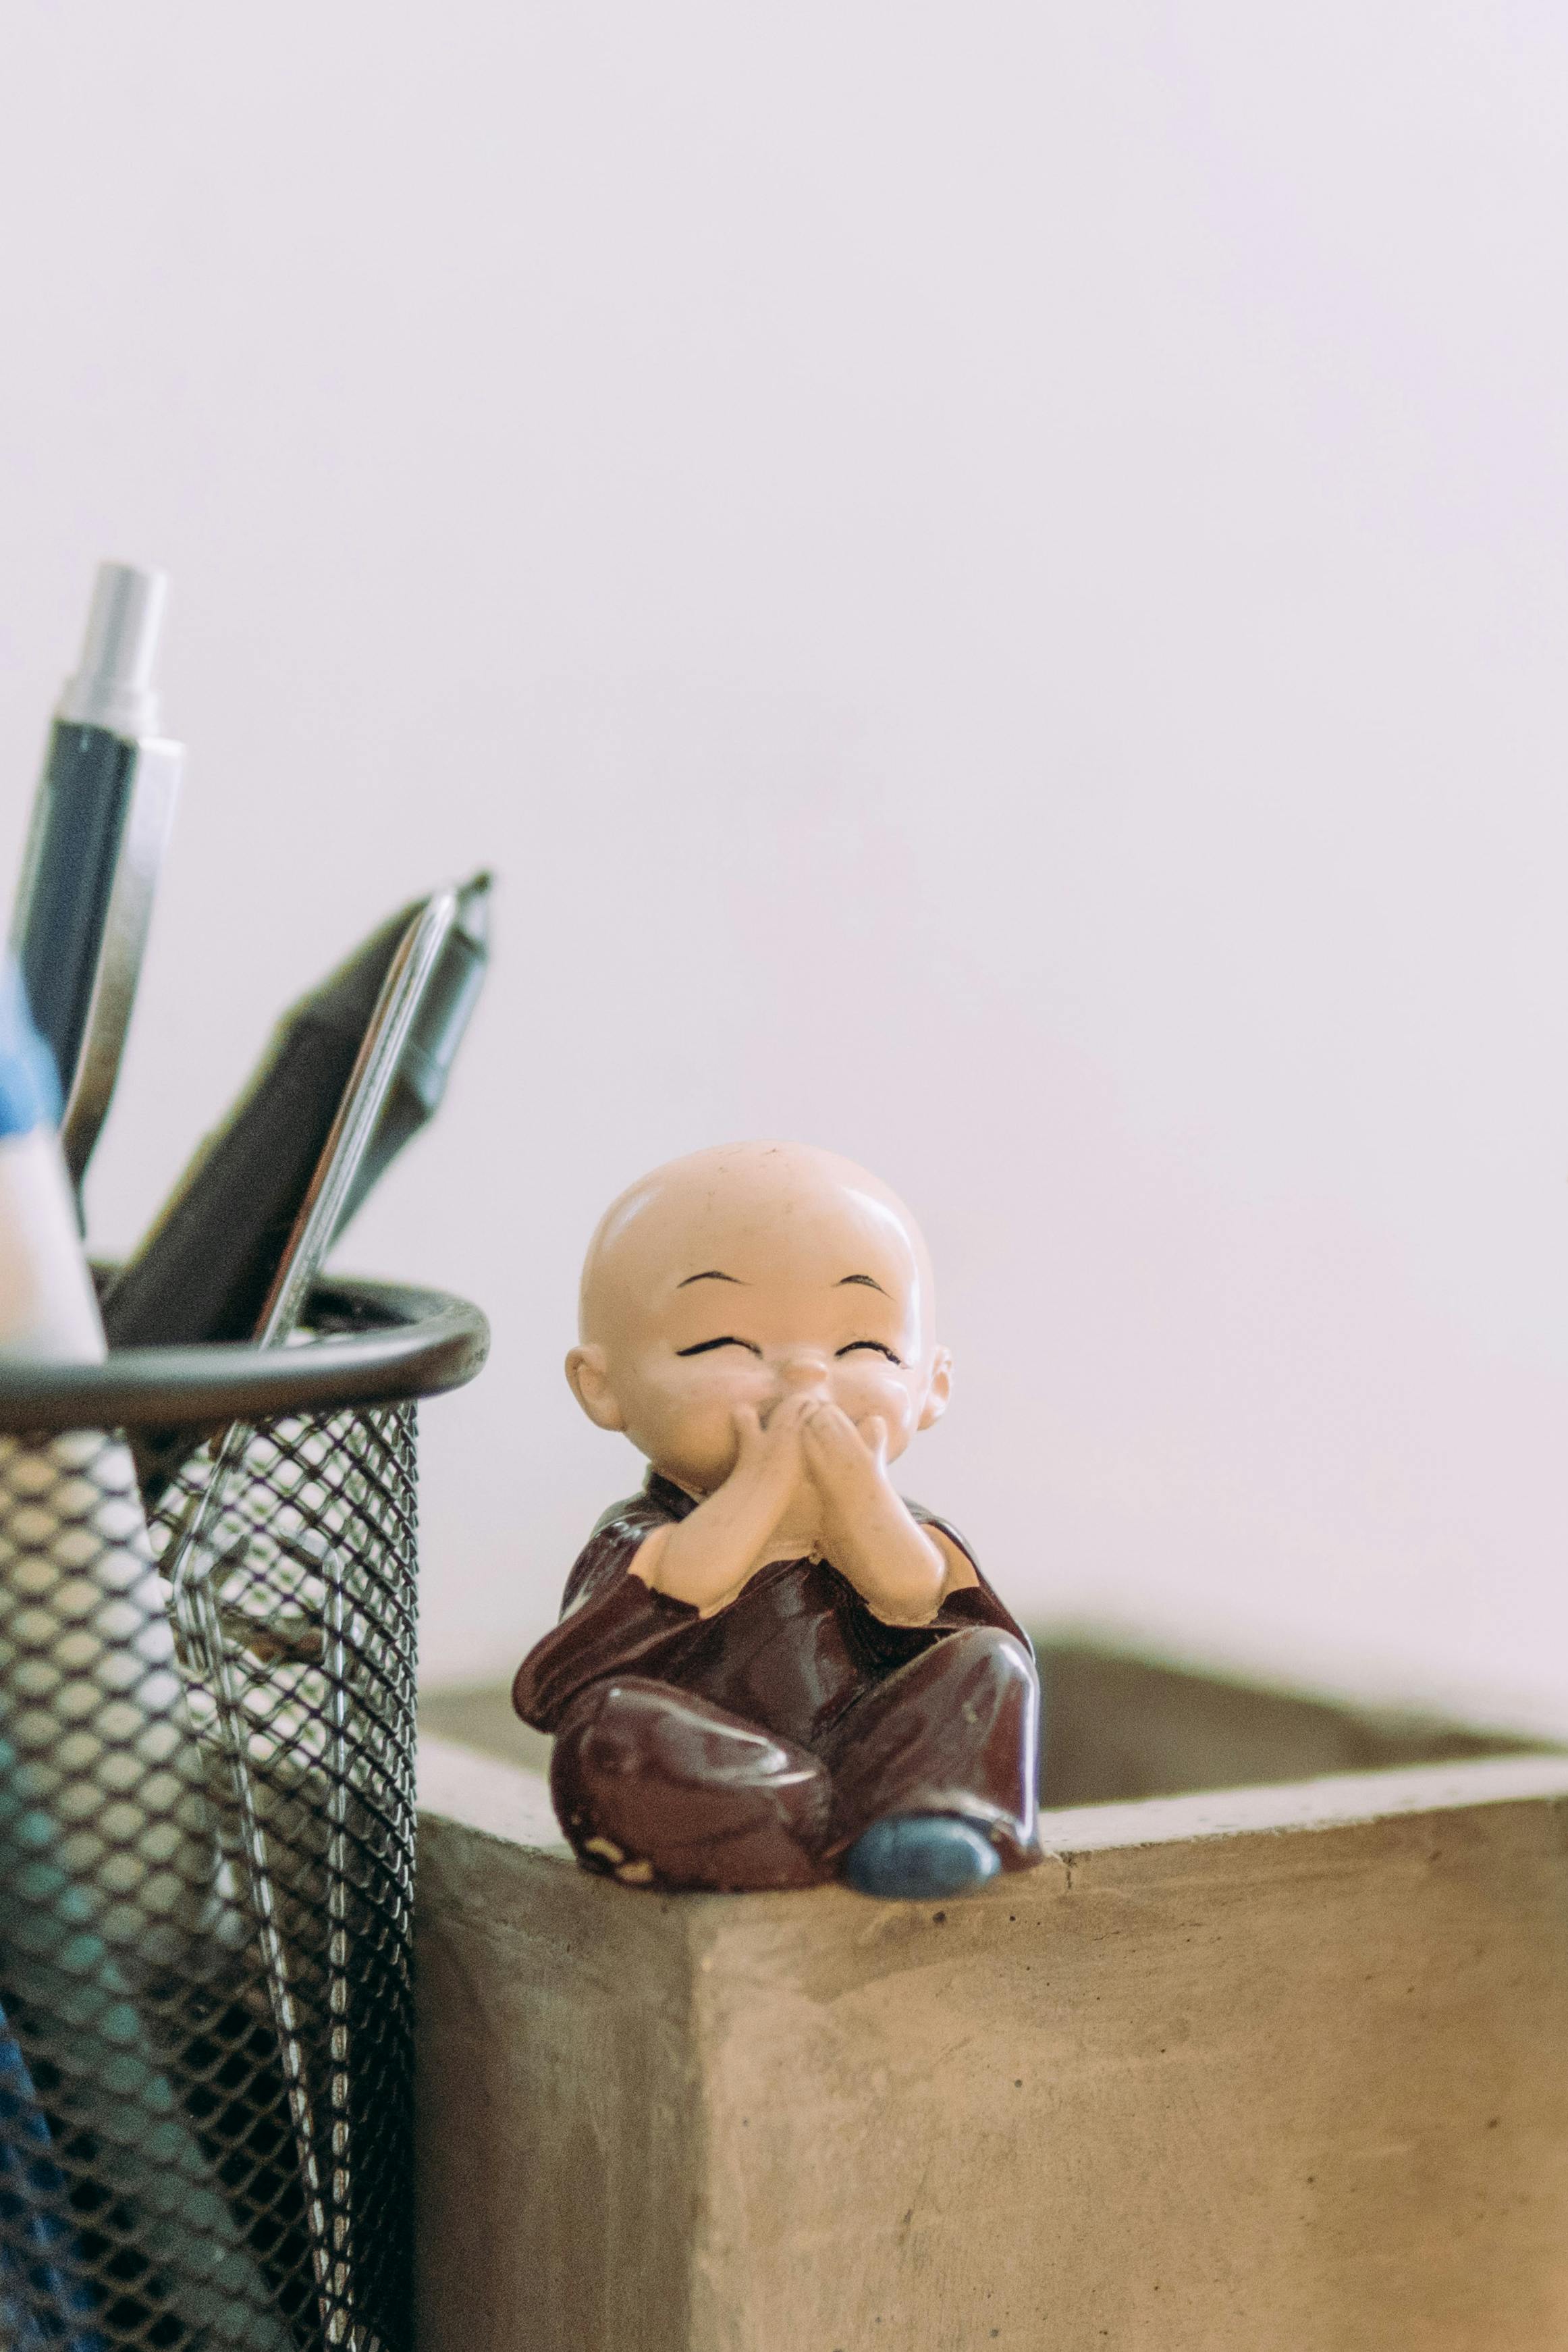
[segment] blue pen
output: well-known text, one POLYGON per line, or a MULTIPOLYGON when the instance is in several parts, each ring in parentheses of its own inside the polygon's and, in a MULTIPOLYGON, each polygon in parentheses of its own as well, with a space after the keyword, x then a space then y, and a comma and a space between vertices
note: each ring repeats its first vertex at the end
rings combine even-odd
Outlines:
MULTIPOLYGON (((51 1339, 66 1343, 57 1352, 76 1353, 72 1341, 90 1335, 90 1298, 75 1268, 79 1258, 68 1188, 46 1118, 58 1102, 52 1064, 26 1023, 15 967, 0 964, 0 1350, 10 1341, 47 1348, 51 1339)), ((68 2185, 54 2158, 51 2136, 19 2045, 0 2006, 0 2342, 18 2352, 99 2352, 103 2338, 89 2326, 94 2300, 76 2272, 69 2221, 64 2210, 68 2185)))
POLYGON ((99 570, 80 666, 61 692, 37 796, 10 934, 33 1014, 54 1060, 61 1092, 60 1141, 78 1193, 118 1075, 183 756, 182 746, 160 738, 152 671, 166 589, 164 575, 106 562, 99 570))
POLYGON ((76 1212, 55 1129, 60 1099, 53 1063, 31 1023, 15 961, 0 956, 0 1352, 65 1360, 92 1360, 105 1352, 101 1325, 78 1231, 76 1212))
MULTIPOLYGON (((26 2078, 46 2091, 58 2168, 90 2204, 103 2275, 136 2279, 153 2343, 167 2340, 203 2352, 292 2352, 292 2333, 277 2310, 246 2222, 226 2196, 220 2159, 204 2146, 183 2100, 184 2060, 148 1974, 211 1965, 205 1940, 214 1864, 200 1768, 163 1597, 124 1443, 81 1430, 33 1436, 0 1433, 0 1966, 13 2042, 26 2078), (47 1503, 72 1496, 70 1540, 55 1540, 47 1503), (99 1799, 84 1814, 83 1789, 99 1799)), ((14 967, 0 964, 0 1349, 90 1360, 105 1351, 50 1116, 53 1075, 30 1024, 14 967)), ((0 2203, 0 2294, 17 2299, 37 2242, 0 2203)), ((0 2145, 39 2196, 34 2108, 0 2106, 0 2145)))
POLYGON ((0 2008, 0 2339, 17 2352, 103 2352, 104 2338, 93 2323, 97 2298, 80 2273, 68 2204, 68 2186, 54 2154, 52 2135, 19 2046, 0 2008))

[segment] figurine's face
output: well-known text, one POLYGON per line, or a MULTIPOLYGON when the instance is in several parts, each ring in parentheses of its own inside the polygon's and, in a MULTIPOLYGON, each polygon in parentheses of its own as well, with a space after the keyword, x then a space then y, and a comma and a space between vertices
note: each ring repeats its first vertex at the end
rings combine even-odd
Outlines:
POLYGON ((876 1415, 887 1425, 889 1459, 941 1413, 947 1398, 950 1360, 930 1337, 930 1279, 918 1232, 897 1200, 852 1165, 800 1147, 755 1146, 702 1154, 659 1172, 611 1212, 591 1251, 584 1285, 583 1343, 568 1360, 568 1374, 583 1407, 600 1425, 622 1430, 655 1466, 691 1490, 705 1494, 724 1481, 736 1457, 735 1408, 753 1406, 764 1423, 783 1397, 804 1391, 833 1400, 856 1423, 876 1415))

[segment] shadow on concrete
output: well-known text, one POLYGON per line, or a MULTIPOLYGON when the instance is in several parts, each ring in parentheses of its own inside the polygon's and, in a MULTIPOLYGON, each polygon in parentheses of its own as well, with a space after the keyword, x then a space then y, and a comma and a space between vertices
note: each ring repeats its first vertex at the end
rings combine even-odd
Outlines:
MULTIPOLYGON (((1412 1711, 1364 1708, 1206 1672, 1090 1639, 1040 1630, 1035 1635, 1047 1705, 1040 1793, 1051 1808, 1294 1781, 1334 1773, 1549 1750, 1552 1742, 1470 1727, 1412 1711)), ((516 1719, 505 1685, 434 1690, 421 1695, 421 1725, 430 1734, 538 1771, 547 1770, 552 1741, 516 1719)))

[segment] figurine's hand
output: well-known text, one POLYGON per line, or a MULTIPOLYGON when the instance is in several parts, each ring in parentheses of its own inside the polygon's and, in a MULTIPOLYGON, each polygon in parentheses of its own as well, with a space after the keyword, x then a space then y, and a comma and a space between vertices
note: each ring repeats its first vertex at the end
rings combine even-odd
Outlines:
POLYGON ((966 1576, 940 1543, 917 1525, 887 1478, 887 1425, 875 1415, 856 1425, 838 1406, 821 1399, 813 1401, 806 1414, 800 1437, 805 1468, 821 1496, 823 1549, 835 1567, 853 1584, 873 1613, 887 1622, 917 1625, 928 1622, 951 1588, 974 1580, 972 1568, 966 1576))
POLYGON ((793 1394, 778 1403, 764 1424, 754 1408, 741 1405, 734 1412, 737 1455, 726 1480, 680 1523, 656 1530, 639 1549, 631 1568, 653 1588, 709 1614, 731 1601, 768 1558, 778 1556, 771 1541, 786 1518, 799 1517, 805 1478, 800 1433, 810 1399, 793 1394))
POLYGON ((748 1511, 754 1505, 758 1511, 772 1510, 766 1533, 770 1535, 797 1496, 805 1473, 800 1444, 803 1424, 811 1399, 794 1393, 777 1402, 765 1423, 754 1406, 736 1406, 732 1415, 737 1444, 737 1458, 725 1482, 708 1500, 715 1501, 721 1494, 745 1499, 748 1511))
POLYGON ((887 1427, 883 1418, 874 1415, 857 1424, 837 1405, 821 1398, 810 1400, 802 1428, 802 1451, 807 1470, 822 1497, 825 1533, 837 1533, 879 1506, 892 1491, 886 1474, 887 1427))

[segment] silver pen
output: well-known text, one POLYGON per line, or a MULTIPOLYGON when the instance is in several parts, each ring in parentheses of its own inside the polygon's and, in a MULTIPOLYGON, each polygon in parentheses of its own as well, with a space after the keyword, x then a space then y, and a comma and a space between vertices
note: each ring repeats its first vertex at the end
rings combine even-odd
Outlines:
POLYGON ((183 747, 161 736, 152 673, 167 586, 163 574, 109 562, 99 568, 80 664, 62 690, 37 790, 10 936, 35 1021, 55 1061, 64 1107, 58 1131, 68 1168, 78 1195, 118 1076, 183 759, 183 747))

